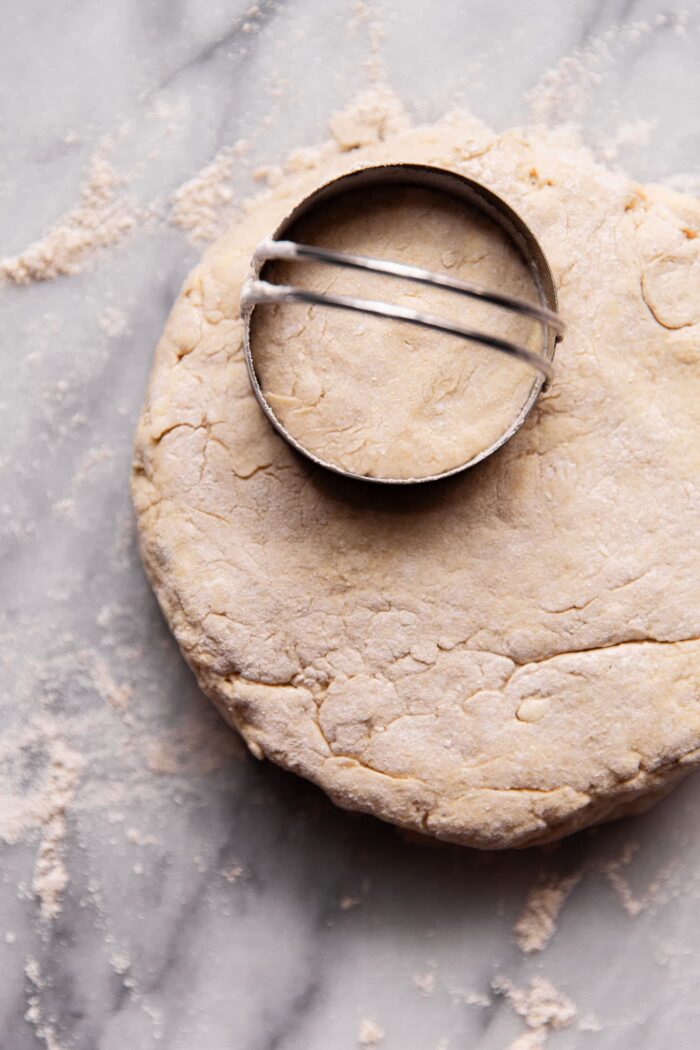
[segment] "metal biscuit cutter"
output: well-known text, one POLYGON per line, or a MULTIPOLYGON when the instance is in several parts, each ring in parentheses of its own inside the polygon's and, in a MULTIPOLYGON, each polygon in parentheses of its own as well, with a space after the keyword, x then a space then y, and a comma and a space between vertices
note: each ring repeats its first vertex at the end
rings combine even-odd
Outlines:
POLYGON ((252 261, 252 272, 241 290, 241 315, 244 321, 244 351, 249 377, 256 398, 272 425, 295 449, 316 464, 345 477, 393 485, 432 481, 464 471, 493 453, 517 432, 530 412, 546 382, 552 377, 554 351, 565 327, 557 312, 557 298, 553 277, 541 247, 524 221, 496 194, 465 176, 440 168, 415 164, 395 164, 362 168, 328 182, 301 201, 270 237, 257 246, 252 261), (297 302, 369 314, 425 327, 478 343, 531 365, 535 372, 532 387, 521 411, 491 446, 465 462, 440 474, 413 478, 393 478, 361 475, 319 457, 297 441, 279 420, 260 387, 251 340, 251 317, 258 305, 297 302), (400 263, 341 253, 288 240, 284 236, 300 218, 332 198, 351 190, 392 184, 434 189, 466 202, 497 223, 505 231, 527 265, 539 294, 539 305, 457 280, 451 276, 400 263), (530 317, 541 324, 541 352, 536 352, 495 335, 472 329, 434 315, 383 302, 346 296, 329 295, 265 281, 265 264, 271 260, 316 261, 393 276, 441 288, 530 317))

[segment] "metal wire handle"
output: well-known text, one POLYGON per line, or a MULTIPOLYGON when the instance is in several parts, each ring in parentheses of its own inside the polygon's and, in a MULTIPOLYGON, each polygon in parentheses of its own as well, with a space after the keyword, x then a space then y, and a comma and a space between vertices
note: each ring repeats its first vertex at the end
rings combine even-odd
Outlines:
MULTIPOLYGON (((261 242, 253 255, 253 265, 258 272, 263 263, 270 260, 320 261, 339 266, 379 273, 445 289, 467 297, 484 301, 531 318, 543 325, 546 342, 549 327, 560 337, 564 330, 564 324, 558 314, 551 310, 508 295, 463 282, 446 275, 407 264, 342 253, 290 241, 268 238, 261 242)), ((360 312, 403 321, 474 341, 528 363, 549 379, 553 372, 552 364, 543 356, 508 340, 445 320, 434 315, 387 303, 347 296, 334 296, 285 285, 277 285, 254 277, 245 282, 241 294, 241 308, 246 313, 259 304, 298 302, 360 312)))

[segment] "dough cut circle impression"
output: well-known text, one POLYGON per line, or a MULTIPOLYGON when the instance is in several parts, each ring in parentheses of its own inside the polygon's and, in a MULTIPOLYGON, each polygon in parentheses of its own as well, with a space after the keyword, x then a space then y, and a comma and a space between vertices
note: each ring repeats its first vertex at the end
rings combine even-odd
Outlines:
POLYGON ((501 198, 455 172, 422 165, 385 165, 364 167, 318 187, 255 251, 250 279, 244 283, 241 298, 246 362, 255 396, 274 427, 312 462, 358 480, 400 484, 439 480, 477 464, 506 442, 523 423, 541 391, 563 324, 556 312, 556 293, 546 259, 529 229, 501 198), (411 320, 421 326, 418 334, 409 330, 411 320), (346 311, 333 315, 332 306, 346 311))
MULTIPOLYGON (((132 485, 144 565, 169 625, 202 688, 258 757, 266 757, 320 785, 336 803, 439 838, 485 849, 531 845, 648 806, 700 763, 700 397, 700 206, 697 200, 606 171, 582 148, 547 131, 492 133, 472 118, 453 116, 429 127, 398 128, 355 149, 326 149, 251 202, 188 277, 159 343, 136 438, 132 485), (556 376, 518 433, 494 455, 466 473, 432 485, 390 491, 330 475, 297 456, 266 420, 251 390, 245 365, 239 299, 254 248, 314 186, 364 165, 399 162, 433 165, 466 174, 508 201, 534 231, 552 269, 568 334, 556 353, 556 376)), ((311 372, 298 374, 294 397, 316 399, 311 372)), ((449 426, 439 454, 449 454, 449 426)))

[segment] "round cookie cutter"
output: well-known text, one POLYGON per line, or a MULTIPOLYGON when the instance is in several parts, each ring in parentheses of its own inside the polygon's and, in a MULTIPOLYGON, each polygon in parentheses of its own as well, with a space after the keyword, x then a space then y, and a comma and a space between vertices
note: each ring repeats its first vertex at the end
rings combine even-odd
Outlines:
POLYGON ((244 355, 253 392, 269 421, 295 450, 316 464, 347 478, 391 485, 406 485, 438 480, 465 471, 491 455, 519 430, 554 371, 552 365, 556 345, 563 336, 564 324, 557 312, 557 298, 553 277, 542 248, 525 222, 508 204, 489 189, 461 174, 432 166, 406 163, 365 167, 326 182, 299 203, 270 236, 256 248, 251 263, 251 273, 241 290, 241 316, 244 322, 244 355), (467 461, 437 475, 403 478, 380 477, 356 473, 323 459, 301 444, 284 426, 265 397, 256 371, 252 341, 252 314, 258 305, 297 302, 359 312, 399 320, 464 338, 526 362, 536 370, 530 393, 517 416, 491 445, 467 461), (454 196, 484 213, 504 230, 529 268, 539 295, 539 305, 492 290, 459 281, 448 275, 385 260, 345 254, 287 240, 286 235, 300 218, 334 197, 352 190, 393 184, 433 189, 454 196), (317 261, 394 276, 447 289, 530 317, 542 325, 542 345, 539 354, 495 335, 468 328, 434 315, 383 302, 344 296, 332 296, 265 280, 265 265, 273 260, 317 261))

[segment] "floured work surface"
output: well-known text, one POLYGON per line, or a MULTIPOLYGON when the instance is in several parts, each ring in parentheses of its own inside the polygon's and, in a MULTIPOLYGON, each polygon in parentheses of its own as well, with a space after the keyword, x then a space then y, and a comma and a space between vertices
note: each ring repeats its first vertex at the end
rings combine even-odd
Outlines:
POLYGON ((188 278, 158 349, 136 447, 133 487, 145 565, 169 623, 204 689, 254 751, 319 783, 338 803, 444 838, 484 848, 540 842, 642 806, 674 784, 700 760, 700 554, 695 538, 700 512, 700 344, 699 340, 700 212, 697 201, 634 183, 594 165, 586 152, 550 132, 493 134, 466 116, 425 128, 401 130, 355 150, 325 149, 255 202, 188 278), (485 463, 447 482, 396 492, 334 478, 297 457, 266 421, 248 386, 237 301, 253 248, 317 184, 363 164, 399 160, 454 168, 494 189, 518 210, 540 241, 553 271, 568 332, 557 352, 557 376, 518 434, 485 463))

